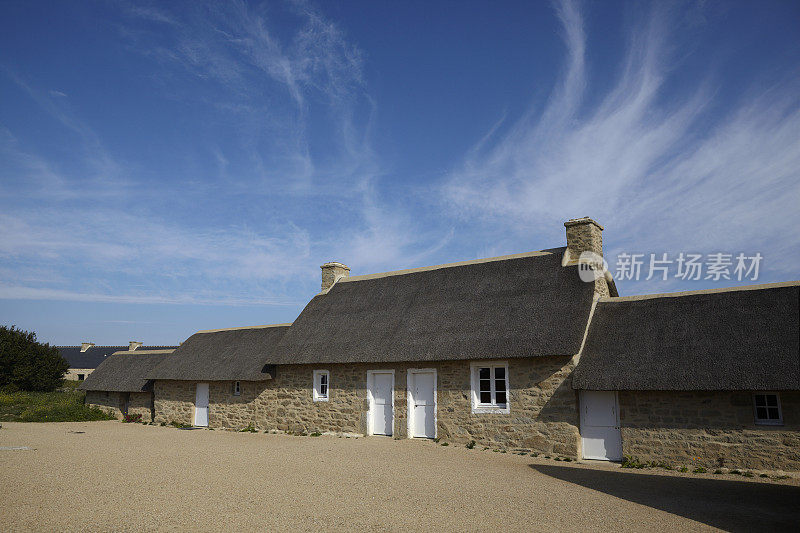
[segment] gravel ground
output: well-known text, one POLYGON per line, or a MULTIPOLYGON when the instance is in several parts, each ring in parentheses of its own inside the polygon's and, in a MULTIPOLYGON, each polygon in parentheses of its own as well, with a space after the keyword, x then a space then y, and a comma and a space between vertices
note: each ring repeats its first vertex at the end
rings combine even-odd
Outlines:
POLYGON ((566 463, 455 446, 442 447, 431 442, 369 438, 303 437, 170 428, 110 422, 29 424, 3 423, 0 432, 0 528, 4 531, 33 530, 95 531, 194 530, 433 530, 451 531, 612 530, 796 530, 800 521, 800 488, 796 479, 781 483, 736 479, 622 470, 614 465, 566 463), (2 449, 21 446, 32 449, 2 449))

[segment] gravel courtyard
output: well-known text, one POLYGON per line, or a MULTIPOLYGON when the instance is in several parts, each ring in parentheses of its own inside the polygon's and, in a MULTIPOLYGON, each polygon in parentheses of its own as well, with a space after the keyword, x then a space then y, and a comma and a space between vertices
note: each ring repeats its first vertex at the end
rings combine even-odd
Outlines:
POLYGON ((653 471, 623 471, 612 465, 581 465, 454 446, 444 447, 431 442, 369 438, 303 437, 170 428, 113 422, 35 424, 3 423, 0 434, 0 528, 4 531, 36 530, 131 531, 158 530, 390 530, 499 531, 564 530, 767 530, 796 529, 800 521, 800 488, 796 483, 764 483, 756 480, 721 479, 717 476, 656 475, 653 471))

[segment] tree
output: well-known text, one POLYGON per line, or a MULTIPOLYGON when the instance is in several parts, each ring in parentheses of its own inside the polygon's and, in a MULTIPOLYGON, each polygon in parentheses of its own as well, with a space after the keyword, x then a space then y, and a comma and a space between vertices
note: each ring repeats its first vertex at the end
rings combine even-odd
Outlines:
POLYGON ((61 356, 58 348, 37 342, 35 333, 24 331, 15 327, 0 326, 0 388, 11 386, 19 389, 33 391, 52 391, 62 384, 63 377, 69 366, 68 362, 61 356))

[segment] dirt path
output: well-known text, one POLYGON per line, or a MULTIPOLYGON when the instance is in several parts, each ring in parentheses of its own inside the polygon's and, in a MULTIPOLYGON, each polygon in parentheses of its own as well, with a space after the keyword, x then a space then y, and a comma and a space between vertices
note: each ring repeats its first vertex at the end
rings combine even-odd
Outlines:
POLYGON ((777 483, 623 471, 610 465, 579 465, 454 446, 442 447, 431 442, 370 438, 302 437, 179 429, 112 422, 37 424, 4 423, 0 433, 0 528, 4 531, 38 530, 115 531, 172 530, 369 530, 517 531, 556 530, 692 530, 718 528, 730 530, 791 529, 800 524, 800 489, 795 482, 777 483), (20 446, 33 449, 2 449, 20 446))

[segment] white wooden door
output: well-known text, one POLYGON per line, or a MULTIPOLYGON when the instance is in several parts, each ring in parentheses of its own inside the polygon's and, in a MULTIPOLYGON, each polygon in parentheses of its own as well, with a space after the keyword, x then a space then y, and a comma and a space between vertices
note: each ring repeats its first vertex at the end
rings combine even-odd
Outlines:
POLYGON ((617 398, 616 391, 580 391, 581 415, 581 432, 583 448, 583 458, 588 459, 593 459, 617 461, 622 459, 622 449, 617 398))
POLYGON ((369 415, 370 427, 370 433, 374 435, 384 435, 391 436, 393 433, 393 399, 394 377, 393 373, 389 372, 372 371, 368 376, 370 405, 369 415))
POLYGON ((412 437, 436 438, 436 374, 434 370, 410 371, 409 376, 410 411, 411 416, 410 425, 412 437))
POLYGON ((197 426, 207 427, 208 425, 209 388, 209 383, 197 383, 196 389, 195 412, 195 416, 194 425, 197 426))

